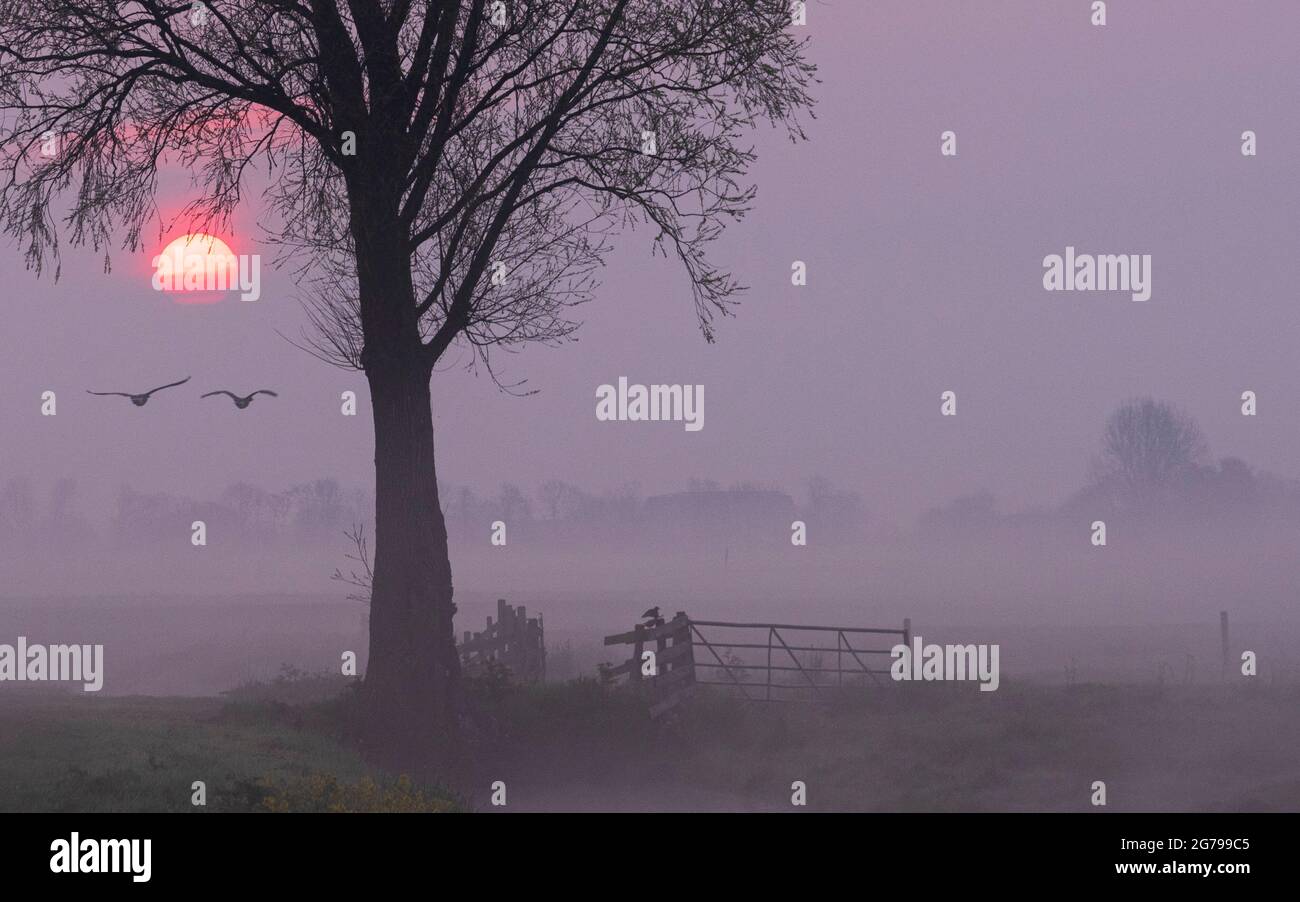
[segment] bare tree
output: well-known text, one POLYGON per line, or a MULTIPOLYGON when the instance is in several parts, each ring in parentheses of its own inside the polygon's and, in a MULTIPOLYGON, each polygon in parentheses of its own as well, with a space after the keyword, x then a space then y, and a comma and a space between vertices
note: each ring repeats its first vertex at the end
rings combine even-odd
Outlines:
POLYGON ((553 479, 545 482, 538 488, 537 496, 549 520, 572 518, 579 511, 586 497, 582 489, 576 486, 558 479, 553 479))
POLYGON ((1093 481, 1106 490, 1120 503, 1136 507, 1149 507, 1167 498, 1170 490, 1205 457, 1206 446, 1199 428, 1193 419, 1167 403, 1145 398, 1127 401, 1109 416, 1104 432, 1101 457, 1093 467, 1093 481))
POLYGON ((227 223, 258 165, 273 242, 313 289, 304 344, 332 363, 364 369, 371 391, 376 441, 376 528, 369 664, 364 685, 372 737, 392 749, 423 750, 454 729, 458 666, 454 643, 451 569, 436 484, 429 382, 436 364, 458 346, 461 361, 493 372, 492 349, 571 338, 573 306, 588 300, 615 232, 648 225, 656 248, 683 266, 704 337, 713 340, 716 317, 730 312, 740 285, 705 256, 710 241, 750 206, 748 131, 765 119, 798 140, 814 77, 785 0, 212 0, 44 0, 38 3, 0 1, 0 135, 7 150, 0 182, 0 219, 24 245, 28 267, 58 266, 61 235, 106 254, 115 241, 135 252, 158 215, 154 200, 159 171, 170 165, 193 171, 195 195, 182 214, 204 229, 227 223))
POLYGON ((370 605, 374 578, 369 549, 365 533, 364 524, 354 524, 351 528, 343 532, 355 549, 355 553, 348 553, 344 556, 353 563, 346 575, 340 568, 336 568, 330 578, 334 581, 340 582, 352 587, 347 597, 366 606, 370 605), (355 567, 361 567, 359 572, 355 567))

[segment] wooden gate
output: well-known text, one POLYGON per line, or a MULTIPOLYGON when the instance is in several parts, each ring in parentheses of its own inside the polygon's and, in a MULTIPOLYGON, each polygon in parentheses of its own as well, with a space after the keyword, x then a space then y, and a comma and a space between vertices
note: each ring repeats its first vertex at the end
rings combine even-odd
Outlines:
POLYGON ((464 641, 459 645, 462 671, 470 675, 482 675, 493 666, 506 668, 513 679, 525 682, 539 682, 544 679, 546 658, 542 617, 527 618, 525 606, 513 607, 499 598, 496 622, 491 616, 486 618, 486 628, 480 632, 464 631, 464 641))
POLYGON ((631 658, 618 665, 601 664, 600 673, 603 682, 612 683, 626 676, 626 683, 648 699, 651 717, 657 717, 676 706, 695 681, 691 623, 685 612, 679 612, 669 621, 657 617, 637 626, 631 631, 606 637, 604 645, 633 645, 631 658))

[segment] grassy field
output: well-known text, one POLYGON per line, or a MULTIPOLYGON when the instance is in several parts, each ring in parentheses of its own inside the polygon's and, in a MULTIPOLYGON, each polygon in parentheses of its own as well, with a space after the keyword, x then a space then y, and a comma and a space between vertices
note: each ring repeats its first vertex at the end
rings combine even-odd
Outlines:
POLYGON ((507 782, 509 810, 790 810, 791 782, 804 781, 810 810, 1089 810, 1092 781, 1106 781, 1109 810, 1300 810, 1299 687, 1255 685, 1047 687, 1009 683, 991 694, 968 686, 912 684, 846 694, 827 703, 760 705, 700 693, 667 722, 651 722, 637 703, 583 680, 521 690, 492 684, 470 687, 474 715, 466 724, 472 766, 451 791, 373 769, 340 737, 337 681, 290 674, 272 683, 242 688, 224 698, 91 698, 80 694, 6 693, 0 699, 0 811, 491 810, 489 788, 495 779, 507 782), (207 784, 207 808, 191 806, 191 783, 199 779, 207 784))
POLYGON ((0 810, 7 811, 418 811, 456 810, 461 806, 449 793, 436 787, 418 786, 368 766, 338 735, 333 723, 336 705, 320 702, 315 680, 292 680, 260 687, 246 687, 226 698, 142 697, 89 698, 80 693, 8 692, 0 704, 0 810), (192 804, 194 780, 206 783, 206 806, 192 804))
POLYGON ((949 686, 909 686, 905 692, 881 692, 822 708, 802 705, 741 713, 732 729, 711 729, 702 718, 690 724, 696 750, 689 770, 717 785, 788 804, 790 781, 800 778, 809 786, 809 807, 840 810, 931 811, 1090 811, 1092 781, 1106 782, 1108 810, 1300 810, 1300 756, 1296 752, 1297 705, 1300 695, 1295 689, 1248 692, 1245 687, 1183 688, 1085 686, 1045 688, 1012 684, 988 694, 949 686))

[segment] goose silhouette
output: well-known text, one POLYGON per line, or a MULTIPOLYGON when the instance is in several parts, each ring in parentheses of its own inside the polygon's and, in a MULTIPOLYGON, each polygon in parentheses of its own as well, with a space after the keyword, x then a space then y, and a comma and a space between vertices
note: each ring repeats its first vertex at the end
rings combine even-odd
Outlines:
POLYGON ((182 380, 157 387, 141 394, 135 394, 119 392, 99 392, 87 390, 87 393, 100 396, 120 396, 129 398, 134 405, 142 408, 153 394, 164 389, 181 385, 189 381, 191 377, 187 377, 182 380))
POLYGON ((279 397, 276 392, 269 390, 257 390, 246 396, 238 396, 231 392, 226 390, 219 390, 203 394, 201 397, 204 398, 223 394, 229 396, 233 401, 236 407, 241 410, 247 408, 251 403, 254 397, 259 394, 265 394, 274 397, 279 397))

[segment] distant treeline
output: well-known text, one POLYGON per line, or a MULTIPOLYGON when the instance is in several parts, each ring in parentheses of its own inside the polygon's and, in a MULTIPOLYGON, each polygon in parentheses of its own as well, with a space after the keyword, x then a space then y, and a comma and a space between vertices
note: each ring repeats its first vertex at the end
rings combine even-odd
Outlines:
MULTIPOLYGON (((854 535, 867 521, 860 496, 836 489, 828 480, 815 476, 798 498, 780 488, 740 482, 727 487, 711 480, 690 479, 683 491, 644 496, 635 483, 610 490, 591 490, 559 480, 548 480, 531 493, 510 482, 489 494, 464 486, 440 486, 440 493, 451 541, 461 543, 486 542, 493 522, 506 522, 512 540, 536 542, 614 542, 680 538, 695 541, 745 539, 766 536, 787 541, 793 520, 804 520, 826 540, 854 535)), ((30 479, 10 478, 0 488, 0 537, 9 544, 102 542, 117 547, 174 541, 178 535, 188 535, 191 522, 202 519, 209 535, 244 544, 335 542, 356 525, 369 530, 373 517, 373 495, 358 489, 346 489, 335 479, 320 478, 275 493, 247 483, 233 484, 214 499, 197 499, 120 487, 108 516, 95 523, 79 509, 76 480, 60 479, 42 503, 30 479)))
POLYGON ((52 544, 102 542, 114 547, 171 542, 189 532, 192 521, 203 520, 209 534, 231 541, 253 544, 283 540, 301 541, 325 538, 332 541, 350 524, 370 522, 374 513, 370 494, 358 490, 346 491, 336 480, 321 478, 274 493, 244 482, 231 485, 215 499, 197 499, 163 493, 147 493, 122 485, 107 515, 93 522, 79 507, 77 482, 69 477, 56 481, 45 503, 39 503, 31 480, 22 477, 8 479, 0 489, 0 539, 17 544, 38 543, 52 544))
POLYGON ((490 525, 497 520, 506 523, 511 535, 544 541, 667 541, 715 542, 769 540, 788 542, 793 521, 801 519, 828 541, 853 537, 866 525, 867 517, 860 495, 838 489, 824 477, 813 477, 797 496, 780 487, 741 482, 725 487, 714 480, 690 479, 682 491, 646 495, 632 482, 613 490, 594 492, 560 480, 546 481, 531 496, 515 485, 506 483, 496 495, 482 496, 466 486, 443 491, 442 500, 452 541, 470 542, 487 541, 490 525))
MULTIPOLYGON (((1235 456, 1212 460, 1196 422, 1169 404, 1137 398, 1121 405, 1106 421, 1100 449, 1078 489, 1061 505, 1008 513, 1000 511, 992 493, 961 496, 922 515, 915 529, 920 539, 970 537, 999 530, 1079 529, 1079 523, 1114 519, 1157 526, 1300 527, 1300 481, 1259 471, 1235 456)), ((613 489, 593 490, 560 480, 547 480, 530 492, 509 481, 492 493, 464 486, 440 485, 440 496, 451 542, 487 546, 494 522, 506 523, 511 545, 523 540, 536 547, 565 543, 638 545, 681 542, 711 545, 789 543, 792 522, 804 521, 811 541, 819 545, 862 540, 869 520, 861 496, 814 476, 796 494, 781 487, 742 482, 726 486, 712 480, 690 479, 680 491, 645 495, 634 482, 613 489)), ((344 488, 335 479, 319 478, 274 493, 246 483, 233 484, 214 499, 200 500, 121 487, 107 517, 94 524, 80 511, 75 480, 57 480, 41 504, 30 480, 12 477, 0 485, 0 548, 42 543, 99 542, 114 546, 145 546, 188 536, 192 521, 203 520, 209 536, 222 536, 222 543, 296 543, 328 548, 357 526, 369 532, 373 517, 373 497, 368 491, 344 488)))

